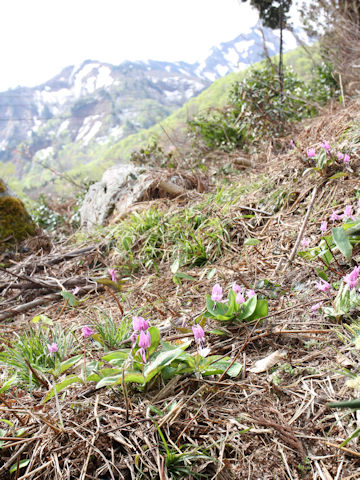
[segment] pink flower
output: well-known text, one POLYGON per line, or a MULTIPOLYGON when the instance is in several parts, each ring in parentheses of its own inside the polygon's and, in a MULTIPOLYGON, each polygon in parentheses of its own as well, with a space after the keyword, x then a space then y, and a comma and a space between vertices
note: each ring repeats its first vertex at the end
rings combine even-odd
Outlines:
POLYGON ((256 295, 256 292, 254 290, 250 289, 246 291, 246 294, 248 298, 250 298, 256 295))
POLYGON ((75 295, 79 292, 80 288, 78 286, 74 286, 76 287, 72 290, 72 294, 75 295))
POLYGON ((198 325, 192 326, 193 335, 194 335, 195 342, 201 345, 204 340, 205 336, 205 333, 201 325, 197 324, 198 325))
POLYGON ((142 317, 133 317, 132 321, 133 329, 134 331, 139 332, 143 331, 148 330, 149 326, 146 320, 142 317))
POLYGON ((325 233, 327 229, 327 223, 326 221, 322 221, 321 224, 320 229, 322 233, 325 233))
POLYGON ((353 220, 355 220, 355 219, 352 213, 353 209, 354 208, 350 205, 346 205, 348 206, 345 206, 344 213, 342 217, 343 218, 349 218, 353 220))
POLYGON ((221 302, 222 298, 223 295, 221 286, 219 284, 215 284, 212 290, 212 292, 211 299, 215 302, 221 302))
POLYGON ((306 248, 310 246, 310 242, 309 239, 305 238, 304 237, 301 241, 301 245, 306 248))
POLYGON ((149 348, 151 345, 151 336, 149 331, 144 331, 143 329, 140 333, 139 338, 139 347, 145 349, 149 348))
POLYGON ((237 293, 237 294, 242 292, 242 288, 238 285, 237 284, 235 281, 232 288, 235 293, 237 293))
POLYGON ((86 338, 93 335, 96 332, 93 329, 88 326, 83 326, 81 330, 82 330, 82 335, 83 333, 84 338, 86 338))
POLYGON ((322 279, 320 279, 320 281, 315 283, 316 288, 318 288, 318 290, 325 292, 331 288, 331 285, 327 282, 322 279))
POLYGON ((350 156, 347 154, 345 154, 343 160, 345 164, 348 164, 350 161, 350 156))
POLYGON ((330 144, 326 141, 324 141, 320 146, 328 153, 330 150, 330 144))
POLYGON ((315 312, 320 309, 323 303, 324 302, 320 302, 316 304, 312 306, 311 305, 311 309, 314 313, 315 312))
POLYGON ((334 222, 338 220, 341 220, 342 218, 342 216, 337 214, 333 209, 332 214, 330 217, 330 221, 334 222))
POLYGON ((245 302, 245 298, 241 292, 236 295, 236 302, 237 304, 241 304, 245 302))
POLYGON ((358 283, 359 275, 360 271, 360 267, 355 267, 353 271, 343 277, 343 281, 348 284, 350 290, 357 287, 358 283))
POLYGON ((144 348, 140 348, 135 355, 140 354, 144 363, 148 362, 147 361, 146 356, 146 350, 144 348))
POLYGON ((53 354, 57 352, 58 350, 58 345, 55 343, 50 344, 46 345, 48 346, 49 353, 53 353, 53 354))
POLYGON ((337 157, 339 160, 343 160, 344 158, 344 154, 340 152, 338 154, 337 152, 337 157))
POLYGON ((116 276, 116 272, 115 269, 108 269, 108 272, 111 276, 112 281, 115 283, 117 282, 116 276))
POLYGON ((291 139, 289 143, 290 147, 293 149, 297 148, 296 147, 295 142, 291 139))
POLYGON ((357 204, 358 208, 360 208, 360 199, 359 197, 357 204))
POLYGON ((307 150, 307 156, 308 158, 312 158, 315 157, 316 153, 314 148, 311 148, 307 150))

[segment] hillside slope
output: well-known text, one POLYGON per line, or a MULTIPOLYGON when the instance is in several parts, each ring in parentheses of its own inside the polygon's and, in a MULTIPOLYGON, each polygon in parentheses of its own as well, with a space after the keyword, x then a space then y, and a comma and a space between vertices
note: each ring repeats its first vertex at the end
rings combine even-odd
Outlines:
POLYGON ((2 314, 4 342, 0 354, 3 380, 1 392, 3 453, 0 460, 0 479, 7 479, 11 466, 33 480, 41 474, 45 480, 61 476, 158 480, 159 476, 184 480, 196 478, 228 480, 265 479, 357 479, 360 466, 357 413, 350 409, 340 411, 327 407, 328 402, 356 398, 359 394, 359 271, 354 266, 359 264, 360 186, 360 100, 329 107, 323 116, 295 125, 291 135, 295 148, 285 138, 276 153, 265 146, 259 150, 255 167, 239 172, 224 154, 208 171, 208 191, 193 191, 175 198, 149 198, 138 212, 91 234, 78 233, 78 243, 53 242, 51 253, 39 256, 39 245, 29 245, 0 259, 7 266, 1 270, 0 288, 4 296, 2 314), (334 242, 344 225, 351 236, 351 255, 344 247, 347 241, 334 242), (221 303, 230 291, 238 313, 226 316, 228 303, 221 303), (317 170, 309 170, 325 154, 328 164, 317 170), (27 434, 18 442, 14 433, 27 434), (337 154, 349 155, 348 163, 337 154), (55 398, 53 382, 58 386, 55 398))

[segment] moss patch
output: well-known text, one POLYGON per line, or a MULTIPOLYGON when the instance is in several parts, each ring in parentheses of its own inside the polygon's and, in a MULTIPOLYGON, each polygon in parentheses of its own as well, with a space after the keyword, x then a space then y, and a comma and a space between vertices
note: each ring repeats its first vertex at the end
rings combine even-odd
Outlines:
POLYGON ((5 193, 6 189, 4 182, 0 179, 0 194, 3 193, 5 193))
POLYGON ((10 237, 14 240, 20 241, 31 235, 35 234, 36 227, 26 210, 23 203, 19 199, 8 196, 2 196, 0 199, 0 241, 10 237))

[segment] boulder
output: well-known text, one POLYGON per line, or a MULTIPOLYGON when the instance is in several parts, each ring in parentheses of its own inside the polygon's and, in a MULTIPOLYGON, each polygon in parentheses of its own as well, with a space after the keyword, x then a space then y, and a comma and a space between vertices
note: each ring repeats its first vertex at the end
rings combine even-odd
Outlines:
POLYGON ((0 241, 3 245, 7 242, 13 243, 15 241, 21 241, 30 236, 34 235, 36 232, 36 226, 27 211, 23 203, 5 183, 1 178, 0 181, 0 241))
POLYGON ((202 182, 198 177, 192 176, 187 173, 181 174, 178 172, 164 170, 148 170, 129 164, 122 164, 109 168, 103 175, 101 181, 92 185, 86 195, 80 210, 81 226, 89 230, 99 225, 103 225, 109 220, 110 216, 119 220, 123 218, 131 209, 133 203, 165 197, 175 197, 186 193, 192 189, 197 189, 201 192, 202 182))

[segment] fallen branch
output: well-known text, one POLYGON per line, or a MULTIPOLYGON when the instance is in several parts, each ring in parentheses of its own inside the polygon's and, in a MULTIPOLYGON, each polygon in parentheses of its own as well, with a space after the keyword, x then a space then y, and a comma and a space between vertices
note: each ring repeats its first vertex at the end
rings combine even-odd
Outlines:
POLYGON ((318 185, 316 185, 313 190, 312 196, 305 216, 301 227, 296 241, 292 251, 287 262, 285 266, 286 270, 294 259, 298 249, 299 245, 304 233, 306 225, 315 201, 316 195, 318 191, 318 185))

